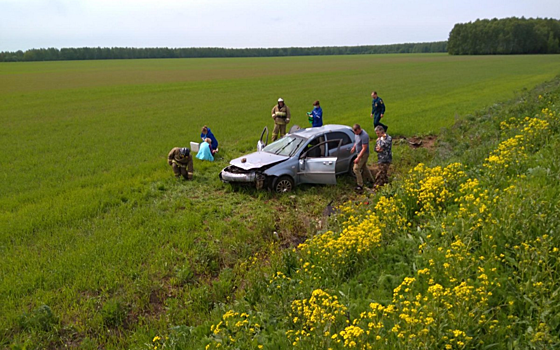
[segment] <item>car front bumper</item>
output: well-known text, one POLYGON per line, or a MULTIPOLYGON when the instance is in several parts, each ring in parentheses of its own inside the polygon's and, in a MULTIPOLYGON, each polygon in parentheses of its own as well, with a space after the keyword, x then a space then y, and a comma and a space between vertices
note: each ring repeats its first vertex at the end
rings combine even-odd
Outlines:
POLYGON ((222 181, 227 183, 234 182, 238 182, 247 183, 256 182, 257 179, 256 172, 240 173, 236 173, 224 170, 220 173, 220 177, 222 181))

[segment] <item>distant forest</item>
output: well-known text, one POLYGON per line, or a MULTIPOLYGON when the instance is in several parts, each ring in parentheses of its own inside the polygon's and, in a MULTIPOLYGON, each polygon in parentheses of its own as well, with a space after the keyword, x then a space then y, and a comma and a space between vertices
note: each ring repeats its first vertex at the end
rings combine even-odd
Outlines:
POLYGON ((560 20, 541 18, 531 19, 511 17, 502 19, 486 19, 468 23, 456 24, 450 33, 448 41, 448 53, 454 55, 477 55, 500 54, 553 54, 560 53, 560 20))
POLYGON ((121 47, 105 48, 98 47, 94 48, 65 48, 31 49, 26 51, 6 52, 0 52, 0 62, 39 61, 80 60, 125 59, 174 58, 248 57, 297 56, 326 55, 384 54, 395 53, 431 53, 447 51, 447 40, 438 42, 416 43, 409 43, 386 45, 329 47, 321 47, 259 48, 230 49, 226 48, 125 48, 121 47))

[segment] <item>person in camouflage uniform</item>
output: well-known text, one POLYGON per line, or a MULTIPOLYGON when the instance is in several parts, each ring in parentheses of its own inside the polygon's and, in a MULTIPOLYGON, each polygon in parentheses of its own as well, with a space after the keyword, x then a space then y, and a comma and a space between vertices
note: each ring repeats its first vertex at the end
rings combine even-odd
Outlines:
POLYGON ((284 100, 281 98, 278 99, 278 104, 273 107, 271 113, 274 120, 275 125, 272 134, 272 142, 282 137, 286 134, 286 126, 289 122, 291 117, 290 110, 284 103, 284 100))
POLYGON ((172 168, 176 178, 178 179, 182 176, 186 180, 192 180, 193 176, 193 160, 189 148, 183 148, 175 147, 169 152, 168 157, 168 163, 172 168))
POLYGON ((375 181, 374 188, 377 188, 384 185, 384 184, 388 183, 388 172, 390 165, 392 162, 392 140, 391 136, 387 135, 383 126, 379 125, 375 127, 375 131, 378 137, 376 143, 375 151, 377 152, 378 156, 378 171, 375 177, 375 181))

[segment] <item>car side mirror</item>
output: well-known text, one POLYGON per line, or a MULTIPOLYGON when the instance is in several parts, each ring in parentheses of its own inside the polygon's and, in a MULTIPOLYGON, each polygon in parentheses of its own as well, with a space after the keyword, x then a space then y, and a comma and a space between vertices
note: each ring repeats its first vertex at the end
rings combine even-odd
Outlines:
POLYGON ((299 165, 300 171, 304 171, 305 169, 306 160, 304 158, 300 158, 299 161, 299 165))

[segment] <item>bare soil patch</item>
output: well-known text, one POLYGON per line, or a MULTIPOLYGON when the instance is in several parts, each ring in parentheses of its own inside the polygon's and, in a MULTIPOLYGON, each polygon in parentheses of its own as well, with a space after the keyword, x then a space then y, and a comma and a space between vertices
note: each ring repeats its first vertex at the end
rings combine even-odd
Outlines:
POLYGON ((433 135, 429 135, 424 137, 416 136, 406 137, 402 136, 394 137, 393 140, 394 140, 393 144, 396 145, 408 144, 410 148, 416 149, 417 148, 426 148, 432 151, 435 147, 435 144, 437 140, 437 136, 433 135))

